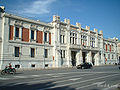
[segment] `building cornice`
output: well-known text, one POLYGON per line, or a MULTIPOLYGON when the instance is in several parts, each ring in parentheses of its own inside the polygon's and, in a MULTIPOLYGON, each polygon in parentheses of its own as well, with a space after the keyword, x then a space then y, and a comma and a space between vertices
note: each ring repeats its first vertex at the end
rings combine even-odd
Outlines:
POLYGON ((26 18, 18 16, 11 14, 5 13, 5 15, 3 16, 10 18, 16 19, 27 22, 36 24, 44 26, 51 28, 53 28, 53 26, 49 24, 38 21, 26 18))
POLYGON ((107 39, 103 38, 104 41, 113 42, 111 43, 116 43, 118 42, 113 39, 107 39))

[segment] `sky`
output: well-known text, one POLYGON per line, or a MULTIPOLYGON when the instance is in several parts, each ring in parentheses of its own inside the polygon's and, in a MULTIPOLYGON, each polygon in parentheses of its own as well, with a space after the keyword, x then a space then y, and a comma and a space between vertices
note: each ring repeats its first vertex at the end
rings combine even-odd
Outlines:
POLYGON ((77 21, 78 22, 83 26, 81 27, 85 28, 87 24, 88 27, 89 25, 92 32, 94 28, 98 29, 98 31, 103 30, 104 39, 105 38, 110 38, 117 37, 120 41, 120 0, 0 0, 0 6, 5 6, 5 11, 8 13, 10 13, 27 18, 29 18, 35 20, 39 20, 43 22, 51 22, 52 20, 53 15, 57 15, 60 16, 61 21, 64 21, 65 18, 70 19, 71 24, 75 25, 77 21))

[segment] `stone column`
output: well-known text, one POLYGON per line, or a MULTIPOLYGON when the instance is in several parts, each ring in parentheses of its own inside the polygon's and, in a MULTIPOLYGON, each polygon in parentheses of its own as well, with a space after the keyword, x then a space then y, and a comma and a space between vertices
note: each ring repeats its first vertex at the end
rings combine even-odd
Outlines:
POLYGON ((37 34, 35 29, 34 34, 34 39, 35 41, 37 37, 36 33, 37 34))
POLYGON ((77 51, 76 56, 76 66, 80 64, 81 63, 80 56, 80 51, 81 50, 77 51))
POLYGON ((104 65, 105 64, 105 60, 103 51, 101 51, 101 57, 100 55, 101 59, 101 64, 104 65))
POLYGON ((67 63, 68 67, 71 67, 72 66, 71 59, 71 50, 67 49, 67 53, 66 57, 67 59, 67 63))
POLYGON ((29 29, 29 41, 31 41, 31 29, 29 29))
POLYGON ((93 63, 92 62, 92 52, 90 50, 87 54, 87 62, 93 63))
POLYGON ((22 41, 22 27, 20 27, 19 30, 19 37, 22 41))
POLYGON ((95 47, 98 47, 98 40, 96 36, 95 39, 95 47))
POLYGON ((82 50, 80 50, 80 63, 84 63, 83 62, 82 50))
POLYGON ((99 65, 99 52, 97 52, 95 56, 95 65, 99 65))
POLYGON ((90 46, 90 38, 88 34, 87 39, 87 46, 90 46))

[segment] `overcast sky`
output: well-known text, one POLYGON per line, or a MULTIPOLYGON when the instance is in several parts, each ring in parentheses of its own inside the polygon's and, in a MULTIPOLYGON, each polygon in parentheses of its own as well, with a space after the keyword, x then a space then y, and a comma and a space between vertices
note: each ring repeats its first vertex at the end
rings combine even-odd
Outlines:
POLYGON ((23 16, 24 17, 33 19, 38 20, 45 22, 51 22, 52 20, 52 16, 55 15, 59 15, 62 21, 66 18, 70 19, 71 24, 75 25, 77 21, 78 22, 81 23, 81 24, 84 29, 86 25, 90 26, 91 30, 95 29, 94 28, 98 29, 98 31, 103 30, 103 33, 105 38, 109 38, 118 37, 120 41, 120 0, 0 0, 0 5, 4 5, 6 9, 6 12, 15 14, 19 16, 23 16))

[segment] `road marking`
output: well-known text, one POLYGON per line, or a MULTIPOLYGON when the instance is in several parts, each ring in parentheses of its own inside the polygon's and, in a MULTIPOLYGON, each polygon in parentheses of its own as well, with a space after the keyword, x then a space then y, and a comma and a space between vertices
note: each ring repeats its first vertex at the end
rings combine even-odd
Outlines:
POLYGON ((82 78, 72 78, 74 79, 70 79, 68 80, 75 81, 80 79, 82 78))
POLYGON ((25 84, 23 83, 13 83, 15 84, 10 84, 6 86, 12 87, 11 86, 21 85, 19 84, 25 84))
POLYGON ((54 78, 59 77, 63 77, 63 75, 55 75, 51 77, 56 77, 54 78))
POLYGON ((103 89, 104 90, 108 90, 118 88, 119 84, 115 84, 117 85, 113 85, 103 89))
POLYGON ((106 82, 107 81, 101 81, 103 82, 98 82, 92 84, 100 85, 106 82))
POLYGON ((57 73, 51 74, 37 75, 31 75, 27 76, 29 75, 25 76, 13 76, 13 78, 8 78, 6 79, 0 78, 2 80, 12 79, 24 78, 28 78, 37 77, 48 76, 57 77, 55 78, 60 77, 62 76, 56 76, 54 75, 59 75, 72 74, 79 73, 77 74, 81 73, 79 74, 84 73, 85 73, 83 76, 86 74, 91 74, 104 73, 119 73, 117 72, 69 72, 65 73, 57 73), (16 78, 14 78, 14 77, 15 77, 16 78))
MULTIPOLYGON (((69 79, 65 80, 57 81, 52 82, 52 84, 55 84, 67 81, 71 81, 80 80, 82 78, 75 78, 73 79, 69 79)), ((23 82, 28 84, 26 85, 30 85, 34 83, 39 83, 41 81, 32 81, 30 82, 23 82)), ((51 85, 51 84, 47 84, 50 85, 51 85)))
POLYGON ((0 80, 7 80, 11 78, 1 78, 0 76, 0 80))
MULTIPOLYGON (((94 73, 90 74, 79 75, 66 77, 59 77, 54 79, 50 79, 44 80, 45 79, 37 81, 23 82, 25 83, 32 84, 30 83, 34 84, 33 83, 46 82, 53 81, 55 82, 53 82, 54 84, 67 81, 70 81, 69 78, 74 78, 78 76, 81 78, 77 78, 78 80, 82 78, 79 76, 83 76, 94 75, 96 73, 92 74, 94 73), (58 81, 54 81, 55 80, 60 80, 58 81), (65 80, 61 80, 61 79, 65 79, 65 80), (67 79, 68 80, 66 80, 66 79, 67 79)), ((35 77, 35 79, 36 79, 36 78, 35 77)), ((38 79, 37 78, 37 80, 38 80, 38 79)))
POLYGON ((59 74, 66 74, 79 73, 119 73, 117 72, 68 72, 70 73, 66 72, 68 73, 56 73, 59 74))
MULTIPOLYGON (((77 84, 90 81, 95 80, 101 79, 104 78, 113 76, 120 75, 120 74, 115 74, 113 75, 109 75, 105 76, 92 79, 84 80, 85 81, 71 83, 62 85, 57 85, 52 87, 42 88, 42 89, 43 90, 56 88, 67 86, 77 84)), ((84 85, 83 88, 85 87, 84 85)), ((37 90, 41 90, 41 89, 40 89, 37 90)), ((92 83, 91 85, 93 85, 92 83)), ((89 84, 89 86, 90 86, 90 85, 89 84)))
POLYGON ((40 77, 42 75, 30 75, 33 77, 40 77))
POLYGON ((54 74, 44 74, 47 75, 51 75, 49 76, 54 75, 56 74, 54 74))
MULTIPOLYGON (((97 74, 97 73, 116 73, 116 72, 69 72, 69 73, 54 73, 54 74, 44 74, 44 75, 29 75, 29 76, 27 75, 27 76, 13 76, 13 78, 0 78, 0 80, 8 80, 8 79, 19 79, 19 78, 32 78, 32 77, 51 76, 56 78, 62 77, 61 75, 65 75, 65 74, 74 74, 74 73, 78 73, 79 74, 79 73, 87 73, 83 75, 78 75, 78 76, 83 76, 87 74, 90 75, 90 74, 97 74), (56 75, 56 76, 55 76, 56 75), (58 76, 57 75, 58 75, 58 76)), ((55 79, 49 79, 49 80, 55 80, 55 79)), ((48 80, 42 80, 42 81, 48 81, 48 80)), ((37 78, 37 79, 39 79, 37 78)), ((118 72, 117 72, 118 73, 118 72)), ((74 77, 74 76, 73 77, 74 77)))
POLYGON ((14 76, 14 78, 27 78, 29 76, 14 76))
POLYGON ((75 89, 81 90, 79 89, 84 88, 95 85, 100 85, 106 82, 104 81, 100 82, 98 82, 91 84, 80 87, 79 87, 75 89))
MULTIPOLYGON (((53 80, 69 79, 69 78, 75 78, 75 77, 78 77, 78 76, 81 77, 81 76, 94 75, 95 73, 94 74, 92 73, 92 74, 76 75, 76 76, 68 76, 68 77, 57 77, 57 78, 53 78, 53 79, 47 79, 47 80, 39 80, 39 81, 42 81, 45 82, 48 81, 49 82, 49 81, 53 81, 53 80)), ((36 78, 35 79, 36 79, 36 78)), ((38 80, 38 79, 37 80, 38 80)))

